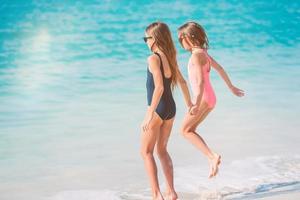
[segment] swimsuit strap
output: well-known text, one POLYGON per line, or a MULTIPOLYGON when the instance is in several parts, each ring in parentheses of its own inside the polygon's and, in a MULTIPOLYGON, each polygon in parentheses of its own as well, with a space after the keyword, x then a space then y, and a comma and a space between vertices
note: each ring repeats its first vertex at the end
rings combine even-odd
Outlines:
POLYGON ((160 60, 160 64, 161 62, 160 66, 163 78, 166 78, 164 74, 163 64, 162 61, 160 54, 156 52, 154 52, 157 56, 158 54, 158 56, 160 60))
POLYGON ((207 52, 207 49, 204 49, 204 52, 208 61, 209 65, 209 69, 208 72, 210 72, 211 68, 211 60, 207 52))

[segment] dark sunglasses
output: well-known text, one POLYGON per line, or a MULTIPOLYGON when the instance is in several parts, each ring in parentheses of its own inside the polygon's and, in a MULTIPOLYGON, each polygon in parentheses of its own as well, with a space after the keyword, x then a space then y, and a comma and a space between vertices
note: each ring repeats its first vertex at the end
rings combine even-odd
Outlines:
POLYGON ((153 37, 149 36, 147 37, 143 37, 144 42, 146 43, 148 39, 151 39, 153 37))

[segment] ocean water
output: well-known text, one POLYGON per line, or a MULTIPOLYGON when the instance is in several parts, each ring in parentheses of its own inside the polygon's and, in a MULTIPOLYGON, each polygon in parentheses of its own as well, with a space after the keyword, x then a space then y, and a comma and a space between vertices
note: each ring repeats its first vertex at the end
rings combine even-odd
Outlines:
MULTIPOLYGON (((300 154, 299 150, 300 82, 300 1, 237 1, 233 0, 209 1, 144 1, 89 0, 84 1, 0 0, 0 200, 112 200, 125 199, 130 200, 151 199, 149 184, 139 152, 140 142, 140 126, 146 109, 146 58, 150 53, 142 39, 145 27, 150 23, 157 20, 165 22, 170 26, 178 52, 178 61, 183 74, 187 77, 186 69, 189 53, 182 50, 176 38, 176 28, 190 19, 202 24, 206 30, 210 41, 209 53, 225 68, 234 85, 244 90, 246 94, 242 99, 231 94, 222 80, 214 70, 211 74, 211 81, 217 95, 217 106, 197 130, 207 141, 210 147, 222 155, 223 159, 219 176, 212 180, 207 179, 208 165, 204 156, 180 136, 180 124, 186 110, 182 95, 178 87, 174 92, 178 112, 169 145, 175 168, 175 185, 181 199, 255 199, 287 192, 300 191, 300 154)), ((159 178, 164 190, 164 180, 160 169, 159 178)))

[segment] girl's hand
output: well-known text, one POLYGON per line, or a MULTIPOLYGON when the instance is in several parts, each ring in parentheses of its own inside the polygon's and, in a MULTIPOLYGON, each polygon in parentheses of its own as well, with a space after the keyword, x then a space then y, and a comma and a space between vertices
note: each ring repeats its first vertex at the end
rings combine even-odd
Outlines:
POLYGON ((196 105, 194 105, 190 108, 189 113, 192 115, 196 115, 199 111, 199 107, 196 105))
POLYGON ((234 95, 235 93, 235 95, 240 97, 244 96, 244 91, 240 89, 235 87, 236 86, 231 86, 230 89, 234 95))
POLYGON ((154 111, 151 111, 149 108, 146 113, 145 119, 144 120, 142 124, 142 128, 144 132, 147 132, 149 127, 149 125, 152 119, 153 119, 154 111))

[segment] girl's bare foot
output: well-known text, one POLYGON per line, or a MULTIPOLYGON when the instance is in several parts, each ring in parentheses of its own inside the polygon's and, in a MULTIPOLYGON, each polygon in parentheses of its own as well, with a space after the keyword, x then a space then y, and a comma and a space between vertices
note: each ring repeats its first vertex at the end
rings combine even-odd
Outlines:
POLYGON ((210 170, 209 174, 209 178, 211 178, 213 176, 214 170, 213 166, 210 160, 209 159, 210 170))
POLYGON ((174 191, 169 191, 171 192, 167 192, 166 195, 166 200, 177 200, 178 198, 177 193, 174 191))
POLYGON ((213 178, 212 177, 217 175, 218 171, 219 164, 221 163, 221 156, 215 153, 214 152, 214 157, 211 159, 210 160, 211 170, 210 171, 209 178, 213 178))
POLYGON ((163 196, 161 195, 163 194, 159 194, 159 195, 153 197, 153 200, 164 200, 163 196))

